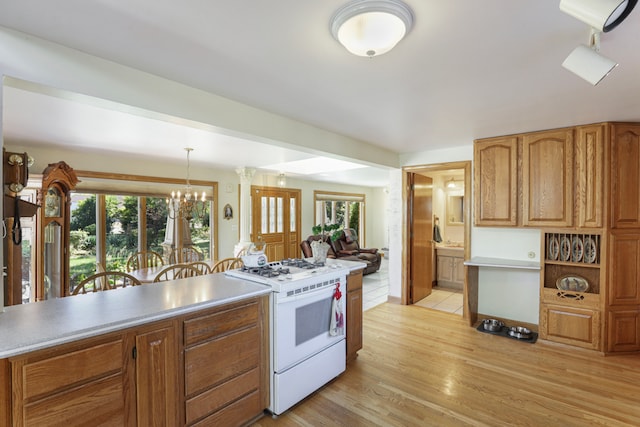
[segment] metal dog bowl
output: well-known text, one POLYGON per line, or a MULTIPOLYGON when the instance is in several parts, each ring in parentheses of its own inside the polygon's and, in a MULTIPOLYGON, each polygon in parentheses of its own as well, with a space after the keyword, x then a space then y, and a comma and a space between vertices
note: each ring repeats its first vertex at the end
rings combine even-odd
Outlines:
POLYGON ((504 325, 505 324, 501 321, 494 319, 484 319, 483 322, 483 328, 488 331, 495 332, 497 332, 501 330, 504 325))
POLYGON ((520 339, 527 339, 531 338, 532 334, 531 330, 525 327, 511 327, 508 332, 510 336, 520 339))

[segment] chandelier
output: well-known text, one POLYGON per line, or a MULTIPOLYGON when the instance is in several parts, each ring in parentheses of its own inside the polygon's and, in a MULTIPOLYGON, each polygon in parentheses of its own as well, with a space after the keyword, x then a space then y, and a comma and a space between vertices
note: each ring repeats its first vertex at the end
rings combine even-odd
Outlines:
POLYGON ((186 186, 183 193, 180 190, 171 192, 171 197, 166 200, 168 207, 168 211, 170 219, 183 218, 189 221, 195 217, 204 217, 206 209, 206 195, 204 191, 199 196, 197 191, 193 193, 190 181, 190 153, 194 149, 188 147, 184 149, 187 153, 187 167, 186 186))

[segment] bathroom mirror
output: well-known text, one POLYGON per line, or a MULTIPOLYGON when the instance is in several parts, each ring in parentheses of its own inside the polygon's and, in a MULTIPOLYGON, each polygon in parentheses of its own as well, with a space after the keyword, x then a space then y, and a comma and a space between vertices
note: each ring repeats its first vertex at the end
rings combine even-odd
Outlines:
POLYGON ((464 221, 463 219, 464 217, 463 213, 464 211, 464 195, 455 195, 449 194, 447 197, 447 216, 446 214, 447 221, 447 225, 462 225, 464 221))

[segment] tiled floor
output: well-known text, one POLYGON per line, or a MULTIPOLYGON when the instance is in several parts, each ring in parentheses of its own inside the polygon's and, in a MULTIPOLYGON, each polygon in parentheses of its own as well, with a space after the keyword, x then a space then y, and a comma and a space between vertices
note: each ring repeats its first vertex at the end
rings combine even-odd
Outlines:
POLYGON ((363 310, 367 310, 387 301, 389 289, 388 260, 383 257, 380 269, 376 273, 368 274, 363 277, 363 310))
POLYGON ((419 301, 414 305, 457 314, 462 315, 463 299, 463 295, 462 290, 458 290, 447 288, 434 287, 431 294, 425 298, 419 301))
MULTIPOLYGON (((389 289, 388 261, 383 257, 381 266, 378 272, 364 276, 363 281, 363 310, 367 310, 387 301, 389 289)), ((462 315, 463 297, 462 290, 458 291, 453 289, 434 287, 431 295, 416 303, 416 305, 441 311, 445 311, 462 315)))

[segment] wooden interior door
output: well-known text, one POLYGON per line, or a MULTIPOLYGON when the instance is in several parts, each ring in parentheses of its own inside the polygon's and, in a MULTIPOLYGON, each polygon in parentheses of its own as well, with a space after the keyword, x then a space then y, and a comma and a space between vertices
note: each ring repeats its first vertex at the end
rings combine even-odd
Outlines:
POLYGON ((432 197, 433 179, 415 173, 410 175, 411 192, 409 201, 410 231, 410 289, 409 302, 414 304, 432 293, 433 262, 433 240, 432 197))
POLYGON ((300 190, 284 189, 269 187, 262 187, 252 186, 252 193, 251 203, 252 207, 251 234, 252 242, 262 242, 266 244, 265 251, 268 261, 276 261, 288 258, 300 258, 300 224, 301 194, 300 190))

